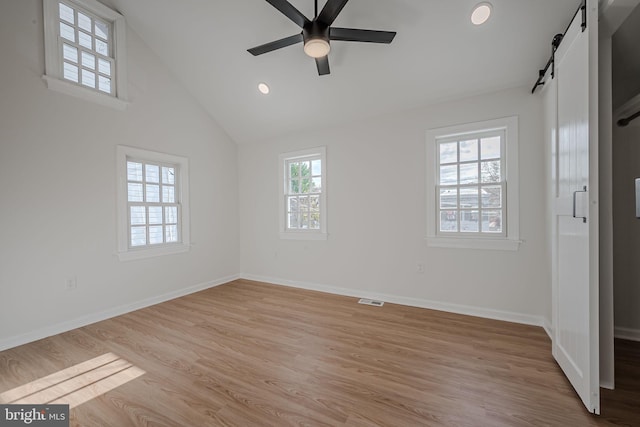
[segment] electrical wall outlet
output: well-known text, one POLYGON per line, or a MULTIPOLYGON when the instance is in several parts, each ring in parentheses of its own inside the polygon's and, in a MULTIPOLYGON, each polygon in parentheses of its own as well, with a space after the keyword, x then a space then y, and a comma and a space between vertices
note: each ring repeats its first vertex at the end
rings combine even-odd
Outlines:
POLYGON ((416 269, 417 273, 424 273, 425 269, 424 268, 424 264, 422 263, 418 263, 416 269))
POLYGON ((71 277, 66 280, 66 284, 65 289, 68 291, 72 291, 76 289, 77 289, 77 280, 76 276, 72 276, 74 277, 71 277))

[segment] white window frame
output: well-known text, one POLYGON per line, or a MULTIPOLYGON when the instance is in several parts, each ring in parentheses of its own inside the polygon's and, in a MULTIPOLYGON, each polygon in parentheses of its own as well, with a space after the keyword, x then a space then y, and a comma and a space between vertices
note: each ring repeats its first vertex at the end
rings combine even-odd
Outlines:
POLYGON ((189 198, 189 158, 120 145, 116 148, 117 168, 117 255, 121 261, 127 261, 185 252, 190 249, 189 198), (178 228, 179 242, 137 247, 130 247, 129 236, 129 222, 127 192, 128 192, 127 159, 141 160, 158 164, 172 164, 177 165, 176 187, 176 201, 179 206, 179 221, 178 228))
POLYGON ((116 87, 112 89, 113 94, 108 94, 74 83, 63 78, 63 65, 58 13, 60 0, 43 0, 45 48, 45 73, 43 77, 49 89, 119 110, 125 110, 128 104, 127 99, 126 23, 124 17, 96 0, 62 0, 75 9, 96 17, 111 24, 111 35, 114 64, 113 76, 112 80, 116 87))
POLYGON ((519 197, 518 154, 518 120, 516 116, 427 130, 426 141, 426 160, 427 170, 426 177, 427 245, 431 247, 480 249, 505 250, 518 250, 520 244, 519 231, 519 197), (472 134, 478 134, 494 131, 504 131, 503 152, 501 156, 503 168, 505 203, 503 207, 505 219, 503 233, 442 233, 438 232, 439 203, 437 190, 439 165, 438 150, 438 144, 444 140, 460 138, 472 134))
POLYGON ((293 152, 283 153, 279 155, 279 234, 281 239, 306 240, 327 240, 327 186, 326 163, 326 147, 322 146, 293 152), (306 159, 319 157, 321 160, 321 168, 322 190, 320 194, 320 225, 319 229, 289 229, 286 227, 287 219, 286 196, 288 193, 288 177, 286 165, 289 160, 302 161, 306 159))

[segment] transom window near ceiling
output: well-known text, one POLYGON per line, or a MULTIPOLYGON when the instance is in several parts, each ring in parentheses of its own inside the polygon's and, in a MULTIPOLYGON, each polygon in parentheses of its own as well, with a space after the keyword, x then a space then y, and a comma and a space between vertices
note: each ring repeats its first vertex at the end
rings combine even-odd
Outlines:
POLYGON ((44 10, 45 56, 45 73, 43 77, 50 89, 93 102, 119 109, 125 109, 127 104, 126 99, 127 88, 126 69, 126 24, 122 15, 95 0, 43 0, 44 10))
POLYGON ((71 5, 61 1, 58 8, 59 12, 59 27, 61 55, 63 60, 62 66, 63 70, 62 75, 64 79, 111 95, 114 87, 112 83, 114 66, 112 31, 110 24, 93 16, 86 12, 80 11, 71 5))

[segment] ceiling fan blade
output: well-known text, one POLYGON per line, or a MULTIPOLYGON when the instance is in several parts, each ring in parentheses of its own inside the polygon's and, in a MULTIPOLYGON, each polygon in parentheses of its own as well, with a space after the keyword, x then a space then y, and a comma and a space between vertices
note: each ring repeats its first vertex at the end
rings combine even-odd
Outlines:
POLYGON ((289 46, 303 41, 303 37, 302 33, 291 36, 268 43, 249 49, 248 48, 248 52, 255 56, 270 52, 275 50, 289 46))
POLYGON ((328 59, 328 55, 323 57, 317 58, 315 59, 319 75, 323 75, 330 74, 330 71, 328 59))
POLYGON ((362 42, 381 43, 391 43, 397 33, 395 32, 372 30, 345 28, 330 27, 330 40, 362 42))
POLYGON ((349 0, 328 0, 316 20, 327 26, 331 26, 337 17, 340 12, 349 0))
POLYGON ((295 8, 292 4, 285 0, 265 0, 277 9, 300 27, 302 28, 310 22, 300 11, 295 8))

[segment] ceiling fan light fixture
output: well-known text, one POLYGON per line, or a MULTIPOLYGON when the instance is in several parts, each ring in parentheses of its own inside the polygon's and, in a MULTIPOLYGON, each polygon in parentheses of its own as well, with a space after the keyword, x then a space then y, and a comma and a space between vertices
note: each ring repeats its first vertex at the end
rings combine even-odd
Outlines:
POLYGON ((492 10, 492 5, 487 2, 481 2, 475 6, 471 15, 471 20, 474 25, 481 25, 485 23, 489 18, 491 14, 492 10))
POLYGON ((313 58, 320 58, 325 56, 329 54, 330 49, 330 45, 328 41, 321 38, 311 38, 304 43, 304 52, 309 56, 313 58))

